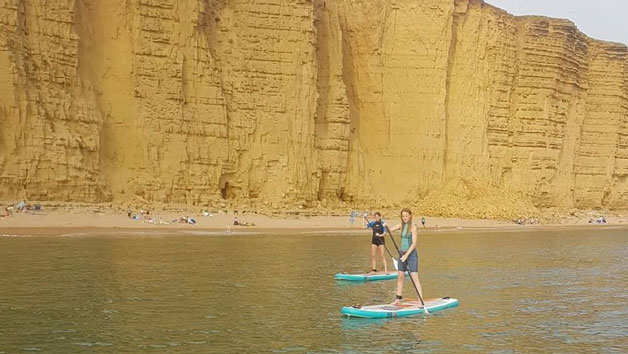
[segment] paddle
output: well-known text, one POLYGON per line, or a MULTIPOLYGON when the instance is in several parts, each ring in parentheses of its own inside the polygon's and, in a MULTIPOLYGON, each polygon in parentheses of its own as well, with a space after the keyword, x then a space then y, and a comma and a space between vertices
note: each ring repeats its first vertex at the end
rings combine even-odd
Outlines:
MULTIPOLYGON (((398 261, 394 258, 392 254, 386 246, 387 245, 383 244, 385 249, 391 258, 392 259, 394 268, 398 271, 398 261)), ((364 216, 364 218, 367 222, 367 224, 370 223, 370 222, 366 216, 364 216)))
MULTIPOLYGON (((426 307, 423 299, 420 293, 416 284, 411 276, 410 271, 409 272, 407 261, 403 261, 404 266, 407 273, 418 296, 420 301, 423 306, 425 313, 429 313, 426 307)), ((387 226, 385 227, 398 253, 401 254, 400 250, 397 245, 391 233, 389 228, 387 226)))

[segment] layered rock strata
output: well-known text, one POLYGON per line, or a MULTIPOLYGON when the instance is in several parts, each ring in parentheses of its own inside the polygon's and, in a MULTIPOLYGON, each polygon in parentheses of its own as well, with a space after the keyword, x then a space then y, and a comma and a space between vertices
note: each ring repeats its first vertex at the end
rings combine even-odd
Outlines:
POLYGON ((626 45, 590 39, 570 21, 537 17, 515 17, 480 0, 213 0, 60 0, 52 2, 8 0, 0 4, 0 197, 76 201, 130 201, 201 204, 231 201, 280 208, 295 204, 306 207, 345 204, 382 206, 414 205, 435 214, 454 215, 459 203, 476 203, 465 216, 506 217, 546 207, 627 209, 628 205, 628 52, 626 45), (482 192, 475 197, 455 186, 482 192), (501 204, 488 215, 480 211, 501 204))

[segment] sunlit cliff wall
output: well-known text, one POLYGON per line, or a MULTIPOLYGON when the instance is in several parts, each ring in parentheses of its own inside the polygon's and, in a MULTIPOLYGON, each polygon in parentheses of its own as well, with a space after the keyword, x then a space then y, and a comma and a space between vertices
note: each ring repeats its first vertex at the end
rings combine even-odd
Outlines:
POLYGON ((590 39, 568 21, 538 17, 515 17, 478 0, 109 0, 59 0, 55 1, 7 0, 0 3, 0 199, 19 198, 76 201, 139 201, 208 204, 224 200, 281 208, 293 205, 330 206, 345 203, 382 206, 417 205, 425 212, 447 215, 466 209, 466 216, 512 216, 535 207, 584 208, 628 208, 628 51, 625 45, 590 39), (478 211, 500 206, 488 215, 478 211))

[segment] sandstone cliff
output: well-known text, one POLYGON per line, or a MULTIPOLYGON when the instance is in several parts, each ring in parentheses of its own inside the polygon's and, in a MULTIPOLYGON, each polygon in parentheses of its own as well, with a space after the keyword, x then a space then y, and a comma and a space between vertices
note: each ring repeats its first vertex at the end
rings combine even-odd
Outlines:
POLYGON ((275 208, 295 205, 328 207, 344 203, 385 207, 410 205, 432 214, 472 216, 509 217, 533 212, 539 207, 628 209, 628 51, 625 45, 587 38, 570 21, 536 17, 514 17, 479 0, 108 0, 7 0, 0 3, 0 199, 19 198, 91 202, 140 200, 150 202, 201 204, 244 201, 275 208))

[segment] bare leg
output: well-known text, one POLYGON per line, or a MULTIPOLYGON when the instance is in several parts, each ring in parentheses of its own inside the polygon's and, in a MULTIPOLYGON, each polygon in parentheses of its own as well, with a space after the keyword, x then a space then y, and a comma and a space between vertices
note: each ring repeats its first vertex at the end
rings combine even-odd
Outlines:
POLYGON ((416 272, 411 272, 411 276, 414 281, 421 296, 421 298, 425 300, 424 296, 423 295, 422 287, 419 280, 418 273, 416 272))
MULTIPOLYGON (((376 254, 377 246, 372 244, 371 247, 371 258, 372 264, 371 268, 372 270, 376 269, 376 254)), ((372 273, 373 271, 369 272, 372 273)))
POLYGON ((380 252, 381 259, 384 267, 384 271, 387 275, 388 271, 387 266, 387 261, 385 257, 384 251, 384 247, 383 245, 379 245, 378 248, 380 252))
MULTIPOLYGON (((399 271, 398 270, 397 284, 397 288, 396 295, 402 295, 404 278, 405 276, 405 272, 399 271)), ((401 304, 401 300, 396 298, 391 304, 391 305, 395 306, 401 304)))

